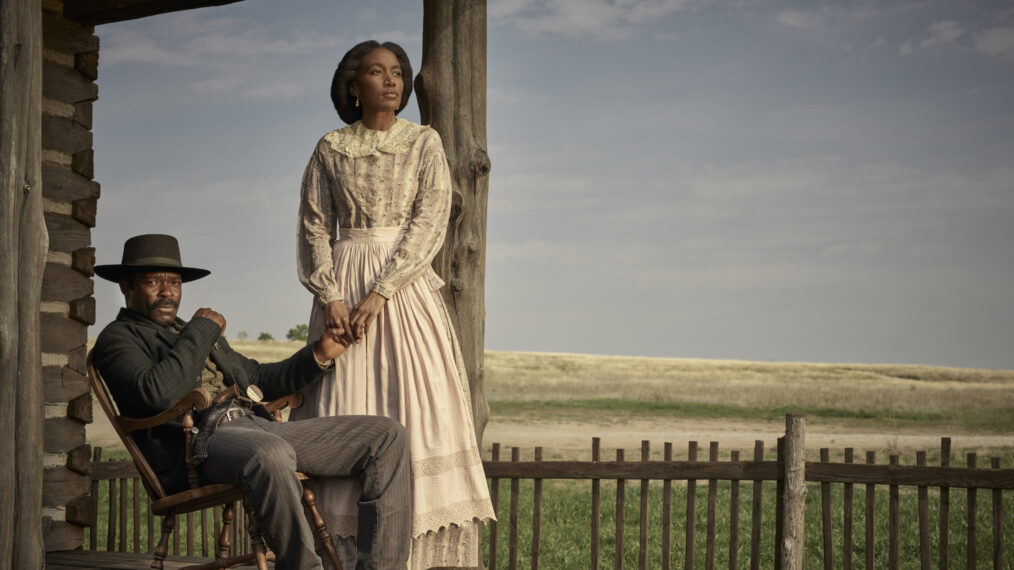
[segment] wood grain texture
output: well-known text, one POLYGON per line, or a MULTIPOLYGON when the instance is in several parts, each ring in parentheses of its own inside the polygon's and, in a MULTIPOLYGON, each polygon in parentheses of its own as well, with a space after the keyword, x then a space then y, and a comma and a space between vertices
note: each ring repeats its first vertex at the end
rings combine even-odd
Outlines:
POLYGON ((94 34, 94 28, 52 12, 46 12, 43 16, 43 44, 46 49, 72 54, 97 51, 99 47, 99 40, 94 34))
MULTIPOLYGON (((44 97, 67 103, 74 104, 81 102, 94 101, 98 96, 98 88, 92 81, 75 69, 64 66, 52 61, 46 60, 43 64, 44 75, 43 92, 44 97)), ((87 131, 87 127, 82 125, 87 131)))
POLYGON ((788 414, 786 418, 785 452, 785 474, 784 517, 782 541, 782 562, 781 567, 785 570, 802 570, 804 566, 805 542, 805 500, 807 492, 806 481, 805 440, 805 420, 801 414, 788 414))
POLYGON ((70 523, 80 526, 88 526, 95 515, 96 511, 96 503, 93 497, 87 496, 80 496, 67 502, 65 520, 70 523))
POLYGON ((42 115, 42 148, 74 155, 73 154, 87 149, 92 148, 92 135, 91 131, 69 118, 50 115, 42 115))
POLYGON ((93 281, 87 276, 71 267, 56 263, 47 263, 44 272, 41 294, 41 300, 49 302, 69 302, 82 297, 92 295, 94 291, 93 281))
POLYGON ((68 402, 67 417, 86 424, 93 422, 92 398, 90 394, 84 394, 68 402))
POLYGON ((44 550, 42 516, 43 407, 39 317, 41 287, 48 241, 43 217, 41 159, 43 12, 40 0, 0 0, 0 242, 3 246, 0 250, 0 457, 5 458, 0 468, 0 544, 0 568, 42 568, 44 550))
POLYGON ((81 298, 70 301, 70 314, 71 318, 83 324, 88 325, 94 324, 96 319, 96 305, 95 298, 91 296, 81 298))
POLYGON ((98 198, 100 194, 100 188, 99 184, 77 173, 70 167, 48 162, 42 164, 43 195, 46 199, 56 202, 70 203, 78 199, 91 198, 98 198))
POLYGON ((89 444, 84 444, 73 449, 68 452, 66 465, 68 469, 83 475, 90 475, 91 467, 90 457, 91 455, 91 448, 89 444))
POLYGON ((46 484, 46 491, 44 506, 49 507, 56 507, 65 505, 70 501, 88 492, 90 487, 90 477, 72 471, 64 467, 57 467, 43 471, 43 479, 46 484))
POLYGON ((476 438, 481 447, 482 434, 489 417, 489 409, 484 392, 484 360, 486 219, 490 164, 486 140, 486 2, 463 0, 425 0, 424 8, 422 64, 414 83, 422 122, 431 126, 440 134, 449 165, 453 184, 452 208, 445 243, 433 262, 434 269, 448 285, 442 291, 462 349, 462 356, 470 387, 476 438))
POLYGON ((85 346, 87 341, 87 327, 83 323, 56 313, 41 313, 40 318, 40 326, 42 342, 42 348, 45 352, 58 354, 67 352, 75 348, 85 346))
MULTIPOLYGON (((86 431, 80 422, 66 417, 53 417, 45 419, 44 426, 45 441, 43 448, 46 453, 65 453, 86 443, 86 431)), ((46 494, 48 500, 51 490, 47 485, 46 494)))
POLYGON ((53 402, 67 402, 78 396, 90 392, 87 377, 68 367, 56 366, 48 366, 43 368, 44 389, 46 401, 53 402))
POLYGON ((46 228, 49 234, 49 247, 50 251, 69 253, 91 246, 90 231, 88 227, 69 216, 50 212, 44 215, 46 228))

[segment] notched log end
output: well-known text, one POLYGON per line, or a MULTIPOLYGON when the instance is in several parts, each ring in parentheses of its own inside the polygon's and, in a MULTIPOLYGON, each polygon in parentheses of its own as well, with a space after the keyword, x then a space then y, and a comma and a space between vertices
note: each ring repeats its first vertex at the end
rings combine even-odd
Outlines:
POLYGON ((91 448, 89 444, 84 444, 68 452, 68 456, 66 465, 70 470, 83 475, 89 475, 90 471, 91 463, 90 459, 91 455, 91 448))
POLYGON ((89 424, 93 422, 93 415, 91 393, 86 393, 69 402, 67 412, 68 417, 85 424, 89 424))
POLYGON ((72 524, 83 527, 89 526, 96 513, 96 501, 94 497, 88 496, 82 496, 68 503, 66 509, 66 521, 72 524))
POLYGON ((86 247, 77 250, 72 253, 72 267, 79 272, 90 277, 94 274, 94 267, 96 259, 94 247, 86 247))
POLYGON ((70 306, 70 316, 76 320, 87 325, 91 325, 95 324, 96 318, 96 304, 94 296, 88 296, 71 301, 70 306))

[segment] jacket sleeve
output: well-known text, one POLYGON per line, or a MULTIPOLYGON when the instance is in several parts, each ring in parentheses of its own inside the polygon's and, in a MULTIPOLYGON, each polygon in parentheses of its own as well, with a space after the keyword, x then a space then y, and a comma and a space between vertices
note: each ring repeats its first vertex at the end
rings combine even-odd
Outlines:
POLYGON ((193 389, 200 386, 200 375, 208 355, 220 333, 220 327, 209 319, 199 317, 193 319, 181 332, 176 342, 161 359, 150 341, 158 341, 153 330, 146 339, 147 330, 116 322, 100 334, 93 351, 93 360, 111 392, 122 414, 131 417, 146 417, 165 411, 193 389))
POLYGON ((260 363, 237 352, 233 352, 240 362, 250 379, 250 384, 255 385, 263 392, 265 400, 273 400, 296 392, 321 378, 324 371, 317 363, 313 353, 316 342, 301 349, 286 359, 271 363, 260 363))

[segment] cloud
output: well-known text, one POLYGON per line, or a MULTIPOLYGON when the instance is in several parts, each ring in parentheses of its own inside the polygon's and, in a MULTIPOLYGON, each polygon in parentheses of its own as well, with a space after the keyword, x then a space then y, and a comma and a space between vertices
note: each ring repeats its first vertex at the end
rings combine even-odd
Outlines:
POLYGON ((992 56, 1010 58, 1014 59, 1014 26, 1005 26, 1001 27, 996 27, 985 30, 977 34, 973 46, 976 51, 992 56))
POLYGON ((919 50, 944 50, 969 51, 997 58, 1014 59, 1014 26, 1007 25, 984 28, 971 27, 955 20, 941 20, 931 24, 927 30, 924 38, 918 41, 912 40, 904 42, 900 45, 899 54, 910 55, 919 50))
POLYGON ((920 43, 920 47, 927 49, 939 47, 948 47, 956 44, 961 37, 967 32, 966 28, 961 24, 952 20, 946 20, 933 23, 929 29, 929 36, 920 43))
POLYGON ((633 36, 637 29, 688 7, 690 0, 499 0, 490 4, 488 16, 492 23, 512 26, 531 35, 559 35, 573 37, 589 36, 612 40, 622 40, 633 36))
POLYGON ((494 0, 489 3, 487 14, 488 20, 495 21, 515 16, 527 9, 530 9, 534 4, 534 0, 494 0))
POLYGON ((841 24, 861 24, 871 19, 879 14, 878 8, 871 6, 848 6, 826 5, 808 10, 804 10, 788 8, 780 10, 775 16, 775 20, 781 24, 795 29, 808 30, 828 29, 841 24))
POLYGON ((393 42, 398 44, 409 50, 409 46, 422 44, 422 37, 420 33, 413 34, 407 33, 401 30, 389 30, 369 34, 356 36, 351 43, 354 44, 369 40, 374 40, 382 43, 387 42, 393 42))
POLYGON ((824 18, 819 15, 792 9, 787 9, 780 11, 776 17, 777 21, 787 26, 807 30, 821 29, 824 24, 824 18))
POLYGON ((198 81, 191 84, 191 89, 197 93, 207 95, 218 95, 231 93, 238 88, 240 84, 244 83, 244 79, 236 74, 228 77, 218 77, 211 79, 198 81))
POLYGON ((244 66, 240 66, 235 69, 230 70, 224 75, 193 82, 189 85, 193 92, 203 95, 225 95, 234 94, 240 97, 251 99, 282 99, 297 96, 306 91, 306 84, 298 81, 279 81, 265 82, 262 74, 258 73, 256 69, 244 66))
POLYGON ((113 28, 102 33, 102 45, 101 62, 103 67, 107 68, 126 63, 158 64, 184 66, 193 66, 199 64, 200 60, 193 55, 187 54, 160 46, 157 40, 141 30, 113 28))
MULTIPOLYGON (((102 63, 104 68, 131 63, 165 65, 200 69, 207 72, 204 77, 191 72, 190 88, 196 93, 204 95, 233 95, 254 99, 283 99, 298 96, 306 91, 308 84, 291 77, 272 77, 272 82, 265 82, 263 71, 265 63, 269 60, 282 71, 294 69, 293 60, 303 60, 321 53, 333 54, 340 44, 349 44, 349 39, 340 35, 287 29, 280 33, 261 24, 252 24, 245 20, 230 18, 203 19, 188 13, 179 13, 169 18, 113 25, 103 31, 102 63)), ((408 44, 420 38, 395 30, 391 30, 375 36, 383 39, 408 44)))
POLYGON ((276 98, 290 98, 302 94, 306 87, 303 83, 278 81, 264 84, 259 84, 241 93, 244 96, 257 99, 276 98))
POLYGON ((277 37, 265 26, 252 26, 249 22, 231 18, 203 19, 190 13, 180 13, 166 19, 153 19, 154 23, 144 21, 118 24, 103 30, 102 64, 106 67, 128 63, 153 63, 186 66, 226 66, 237 60, 246 61, 270 55, 306 54, 337 47, 340 39, 332 35, 303 33, 298 31, 289 32, 289 37, 277 37))

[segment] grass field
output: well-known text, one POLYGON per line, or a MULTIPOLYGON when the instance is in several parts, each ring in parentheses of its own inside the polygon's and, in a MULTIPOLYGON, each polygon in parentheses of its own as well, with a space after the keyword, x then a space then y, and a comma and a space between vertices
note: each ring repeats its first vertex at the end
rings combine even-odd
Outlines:
MULTIPOLYGON (((985 433, 1014 433, 1014 371, 898 365, 787 363, 486 351, 485 393, 494 418, 570 420, 607 416, 613 421, 636 417, 726 418, 740 420, 778 420, 789 411, 801 411, 813 418, 842 420, 867 426, 957 428, 985 433)), ((230 341, 238 350, 261 361, 278 360, 302 345, 297 342, 230 341)))

